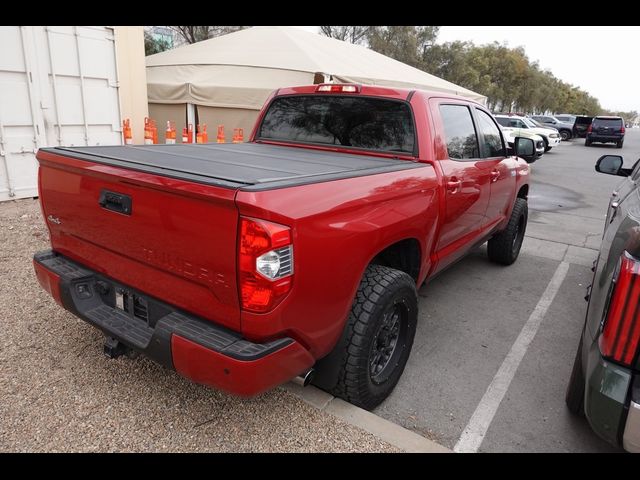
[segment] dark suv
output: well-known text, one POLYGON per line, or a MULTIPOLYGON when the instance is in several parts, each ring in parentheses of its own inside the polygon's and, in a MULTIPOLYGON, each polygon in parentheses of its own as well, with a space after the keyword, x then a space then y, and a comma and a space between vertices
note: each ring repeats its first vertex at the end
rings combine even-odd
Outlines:
POLYGON ((618 148, 622 148, 624 140, 625 130, 624 122, 621 117, 607 116, 598 116, 593 118, 593 121, 587 130, 585 144, 586 146, 590 146, 593 142, 608 143, 615 143, 618 148))
POLYGON ((570 411, 579 415, 585 415, 593 430, 604 439, 631 452, 640 452, 640 186, 640 160, 631 168, 623 168, 623 157, 616 155, 606 155, 598 159, 595 171, 627 178, 614 191, 608 207, 601 246, 594 268, 594 277, 586 297, 589 301, 586 318, 567 391, 566 402, 570 411))

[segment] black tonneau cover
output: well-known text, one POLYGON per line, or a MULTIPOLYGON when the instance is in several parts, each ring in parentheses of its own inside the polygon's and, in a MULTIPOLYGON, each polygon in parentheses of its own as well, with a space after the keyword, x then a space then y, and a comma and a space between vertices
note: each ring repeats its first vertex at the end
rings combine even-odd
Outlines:
POLYGON ((253 143, 235 144, 192 144, 121 146, 61 147, 41 149, 47 152, 109 165, 202 183, 246 190, 264 190, 374 174, 421 167, 425 164, 403 160, 265 144, 253 143))

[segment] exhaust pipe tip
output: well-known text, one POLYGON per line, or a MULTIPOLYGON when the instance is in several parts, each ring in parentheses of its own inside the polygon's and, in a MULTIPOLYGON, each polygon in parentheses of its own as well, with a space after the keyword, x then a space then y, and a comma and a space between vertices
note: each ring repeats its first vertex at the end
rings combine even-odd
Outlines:
POLYGON ((313 368, 300 375, 293 378, 292 382, 302 387, 305 387, 309 385, 313 378, 315 374, 315 370, 313 368))

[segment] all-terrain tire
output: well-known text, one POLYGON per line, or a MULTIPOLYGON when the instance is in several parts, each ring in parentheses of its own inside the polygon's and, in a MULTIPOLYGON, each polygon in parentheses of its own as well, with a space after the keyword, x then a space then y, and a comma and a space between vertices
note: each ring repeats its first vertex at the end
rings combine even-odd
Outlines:
POLYGON ((585 146, 591 146, 591 142, 592 144, 591 140, 586 139, 585 142, 585 146))
POLYGON ((617 148, 623 148, 623 141, 618 141, 616 144, 617 148))
POLYGON ((519 254, 526 228, 528 216, 528 205, 526 200, 522 198, 517 198, 510 218, 506 228, 488 240, 488 256, 491 261, 505 265, 510 265, 515 262, 519 254))
POLYGON ((415 282, 407 273, 391 268, 378 265, 370 265, 365 272, 360 284, 345 328, 346 342, 339 367, 338 380, 331 393, 357 406, 370 410, 376 407, 392 392, 404 369, 409 356, 415 335, 417 320, 417 295, 415 282), (392 342, 394 327, 397 335, 391 352, 391 345, 385 345, 386 341, 392 342), (382 365, 385 355, 389 355, 387 361, 382 365))

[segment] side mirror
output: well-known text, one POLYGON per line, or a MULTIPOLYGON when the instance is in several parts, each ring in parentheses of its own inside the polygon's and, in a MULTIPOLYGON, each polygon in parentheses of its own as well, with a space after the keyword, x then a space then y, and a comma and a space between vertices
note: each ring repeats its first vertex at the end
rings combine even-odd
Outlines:
POLYGON ((529 162, 536 159, 536 153, 534 141, 532 139, 521 137, 516 137, 514 140, 514 151, 515 155, 520 157, 529 162))
POLYGON ((623 161, 623 157, 618 155, 604 155, 597 160, 595 168, 597 172, 606 174, 624 176, 628 176, 628 173, 622 169, 623 161))

